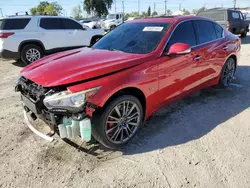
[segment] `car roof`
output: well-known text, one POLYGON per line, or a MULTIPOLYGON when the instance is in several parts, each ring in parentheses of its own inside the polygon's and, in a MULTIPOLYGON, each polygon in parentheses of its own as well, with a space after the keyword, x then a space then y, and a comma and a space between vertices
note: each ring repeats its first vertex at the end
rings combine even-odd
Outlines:
MULTIPOLYGON (((35 17, 40 18, 70 18, 68 17, 60 16, 56 16, 42 15, 17 15, 19 16, 14 15, 12 16, 11 16, 0 18, 1 19, 16 19, 27 18, 31 18, 35 17)), ((71 17, 70 19, 72 19, 71 17)))
POLYGON ((208 18, 196 16, 163 16, 159 17, 147 18, 142 19, 138 19, 129 21, 131 23, 149 22, 162 22, 162 23, 166 22, 171 23, 185 21, 183 20, 199 19, 213 21, 213 20, 208 18))
POLYGON ((232 8, 213 8, 211 9, 207 9, 203 11, 200 12, 208 12, 221 11, 241 11, 239 10, 235 10, 232 8))

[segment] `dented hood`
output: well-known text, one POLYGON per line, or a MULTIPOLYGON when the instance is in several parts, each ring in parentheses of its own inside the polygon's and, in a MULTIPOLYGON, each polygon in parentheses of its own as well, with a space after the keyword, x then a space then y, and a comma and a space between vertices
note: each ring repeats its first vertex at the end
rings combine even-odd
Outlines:
POLYGON ((123 53, 124 52, 114 51, 102 50, 87 48, 80 48, 82 49, 77 49, 59 53, 52 55, 48 56, 37 61, 24 68, 21 72, 22 76, 42 86, 47 87, 63 85, 94 78, 122 70, 130 67, 135 66, 143 62, 143 60, 146 55, 123 53))

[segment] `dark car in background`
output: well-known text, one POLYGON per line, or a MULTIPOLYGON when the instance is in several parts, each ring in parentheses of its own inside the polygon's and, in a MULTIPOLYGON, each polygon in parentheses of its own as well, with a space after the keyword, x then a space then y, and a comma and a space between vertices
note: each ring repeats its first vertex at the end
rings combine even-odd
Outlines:
POLYGON ((247 36, 247 32, 249 32, 249 21, 243 16, 242 12, 238 10, 228 9, 218 8, 214 8, 216 9, 209 9, 198 13, 197 16, 201 16, 210 18, 214 20, 218 23, 223 26, 228 30, 234 34, 240 34, 242 38, 247 36))

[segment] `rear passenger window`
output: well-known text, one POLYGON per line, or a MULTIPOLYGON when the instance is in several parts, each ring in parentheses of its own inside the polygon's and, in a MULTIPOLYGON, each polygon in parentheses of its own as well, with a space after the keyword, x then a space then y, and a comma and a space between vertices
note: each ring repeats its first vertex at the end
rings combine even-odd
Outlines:
POLYGON ((15 19, 4 19, 0 20, 0 30, 17 30, 24 29, 28 24, 31 19, 29 18, 17 18, 15 19))
POLYGON ((61 19, 64 29, 83 29, 83 27, 81 25, 74 21, 69 19, 61 19))
POLYGON ((232 18, 235 19, 240 19, 240 15, 239 12, 232 12, 232 18))
POLYGON ((223 28, 217 24, 214 23, 215 30, 217 39, 222 38, 223 38, 224 34, 223 28))
POLYGON ((63 29, 63 27, 61 23, 61 19, 57 18, 41 18, 40 23, 40 27, 44 29, 50 30, 57 29, 63 29))
POLYGON ((194 22, 194 24, 197 36, 198 42, 198 44, 201 44, 212 41, 217 39, 217 37, 216 35, 214 26, 212 22, 203 20, 197 20, 192 22, 194 22))
POLYGON ((177 27, 174 31, 174 32, 171 37, 167 45, 166 50, 167 52, 171 46, 175 43, 185 43, 190 45, 191 47, 196 45, 196 40, 193 26, 191 21, 186 21, 177 26, 177 27))

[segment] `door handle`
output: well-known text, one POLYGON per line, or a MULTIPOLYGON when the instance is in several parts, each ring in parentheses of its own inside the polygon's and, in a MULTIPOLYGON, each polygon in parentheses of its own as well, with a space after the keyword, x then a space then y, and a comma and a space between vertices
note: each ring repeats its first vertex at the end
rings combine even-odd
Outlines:
POLYGON ((201 57, 200 55, 196 55, 194 59, 196 61, 197 61, 202 58, 201 57))
POLYGON ((224 46, 223 49, 223 50, 227 50, 228 48, 228 46, 224 46))

